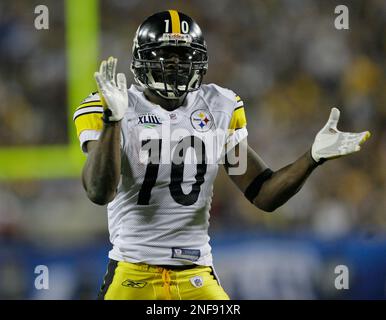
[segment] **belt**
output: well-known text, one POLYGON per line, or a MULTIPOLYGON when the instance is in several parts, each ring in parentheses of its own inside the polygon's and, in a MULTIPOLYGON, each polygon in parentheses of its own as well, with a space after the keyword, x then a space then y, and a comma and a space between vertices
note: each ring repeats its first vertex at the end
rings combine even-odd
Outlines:
POLYGON ((184 270, 191 269, 199 266, 195 264, 191 264, 193 265, 157 265, 157 267, 158 267, 171 270, 184 270))

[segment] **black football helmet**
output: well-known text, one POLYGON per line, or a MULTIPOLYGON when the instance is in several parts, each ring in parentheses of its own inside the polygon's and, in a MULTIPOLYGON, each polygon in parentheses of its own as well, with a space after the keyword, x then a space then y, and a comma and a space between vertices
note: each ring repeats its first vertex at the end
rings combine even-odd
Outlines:
POLYGON ((133 44, 133 53, 131 69, 137 82, 142 86, 148 88, 156 93, 163 98, 168 99, 178 99, 186 93, 199 89, 202 82, 203 76, 207 72, 208 64, 207 47, 200 28, 196 22, 188 16, 175 10, 170 10, 157 13, 147 18, 139 27, 136 33, 133 44))

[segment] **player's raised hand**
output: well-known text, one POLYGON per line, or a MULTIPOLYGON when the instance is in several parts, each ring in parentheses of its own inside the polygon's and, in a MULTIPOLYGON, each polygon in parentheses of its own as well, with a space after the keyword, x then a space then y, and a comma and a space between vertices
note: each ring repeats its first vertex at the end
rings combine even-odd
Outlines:
POLYGON ((115 76, 116 71, 117 59, 112 57, 110 57, 107 61, 103 60, 100 66, 99 72, 95 72, 94 76, 97 83, 98 89, 104 108, 104 122, 111 122, 120 121, 123 117, 128 107, 128 95, 127 91, 126 78, 123 73, 119 73, 115 76))
POLYGON ((368 131, 357 133, 342 132, 337 129, 337 125, 340 117, 340 111, 336 108, 332 108, 331 111, 330 116, 326 124, 318 133, 312 146, 311 153, 313 158, 316 162, 320 162, 323 159, 330 159, 339 157, 356 152, 360 150, 360 145, 366 141, 370 136, 370 132, 368 131))

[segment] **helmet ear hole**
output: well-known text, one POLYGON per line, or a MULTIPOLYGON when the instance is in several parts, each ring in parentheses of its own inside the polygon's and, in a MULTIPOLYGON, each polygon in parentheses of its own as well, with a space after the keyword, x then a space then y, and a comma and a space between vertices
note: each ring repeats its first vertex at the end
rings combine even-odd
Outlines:
POLYGON ((146 19, 138 28, 134 40, 132 54, 132 60, 131 69, 138 84, 155 91, 161 96, 167 99, 176 99, 188 92, 199 90, 208 65, 207 52, 207 47, 200 28, 196 22, 185 14, 172 10, 157 13, 146 19), (172 13, 178 16, 180 21, 184 24, 185 28, 183 33, 172 33, 173 28, 169 26, 171 30, 166 30, 165 21, 172 23, 172 13), (175 54, 179 59, 170 58, 175 54))

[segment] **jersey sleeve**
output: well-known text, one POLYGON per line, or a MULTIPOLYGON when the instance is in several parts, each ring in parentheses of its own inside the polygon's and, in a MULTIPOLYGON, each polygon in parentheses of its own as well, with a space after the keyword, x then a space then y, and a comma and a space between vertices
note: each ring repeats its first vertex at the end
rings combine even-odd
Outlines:
POLYGON ((73 117, 75 124, 77 135, 79 139, 81 148, 84 153, 86 153, 85 144, 87 141, 94 140, 98 140, 103 127, 102 114, 103 116, 103 106, 98 94, 94 93, 89 95, 85 100, 84 99, 76 110, 73 117))
POLYGON ((244 104, 239 96, 235 95, 235 100, 233 112, 231 118, 228 129, 228 133, 226 142, 228 151, 230 150, 248 136, 247 126, 247 122, 245 113, 244 104))

